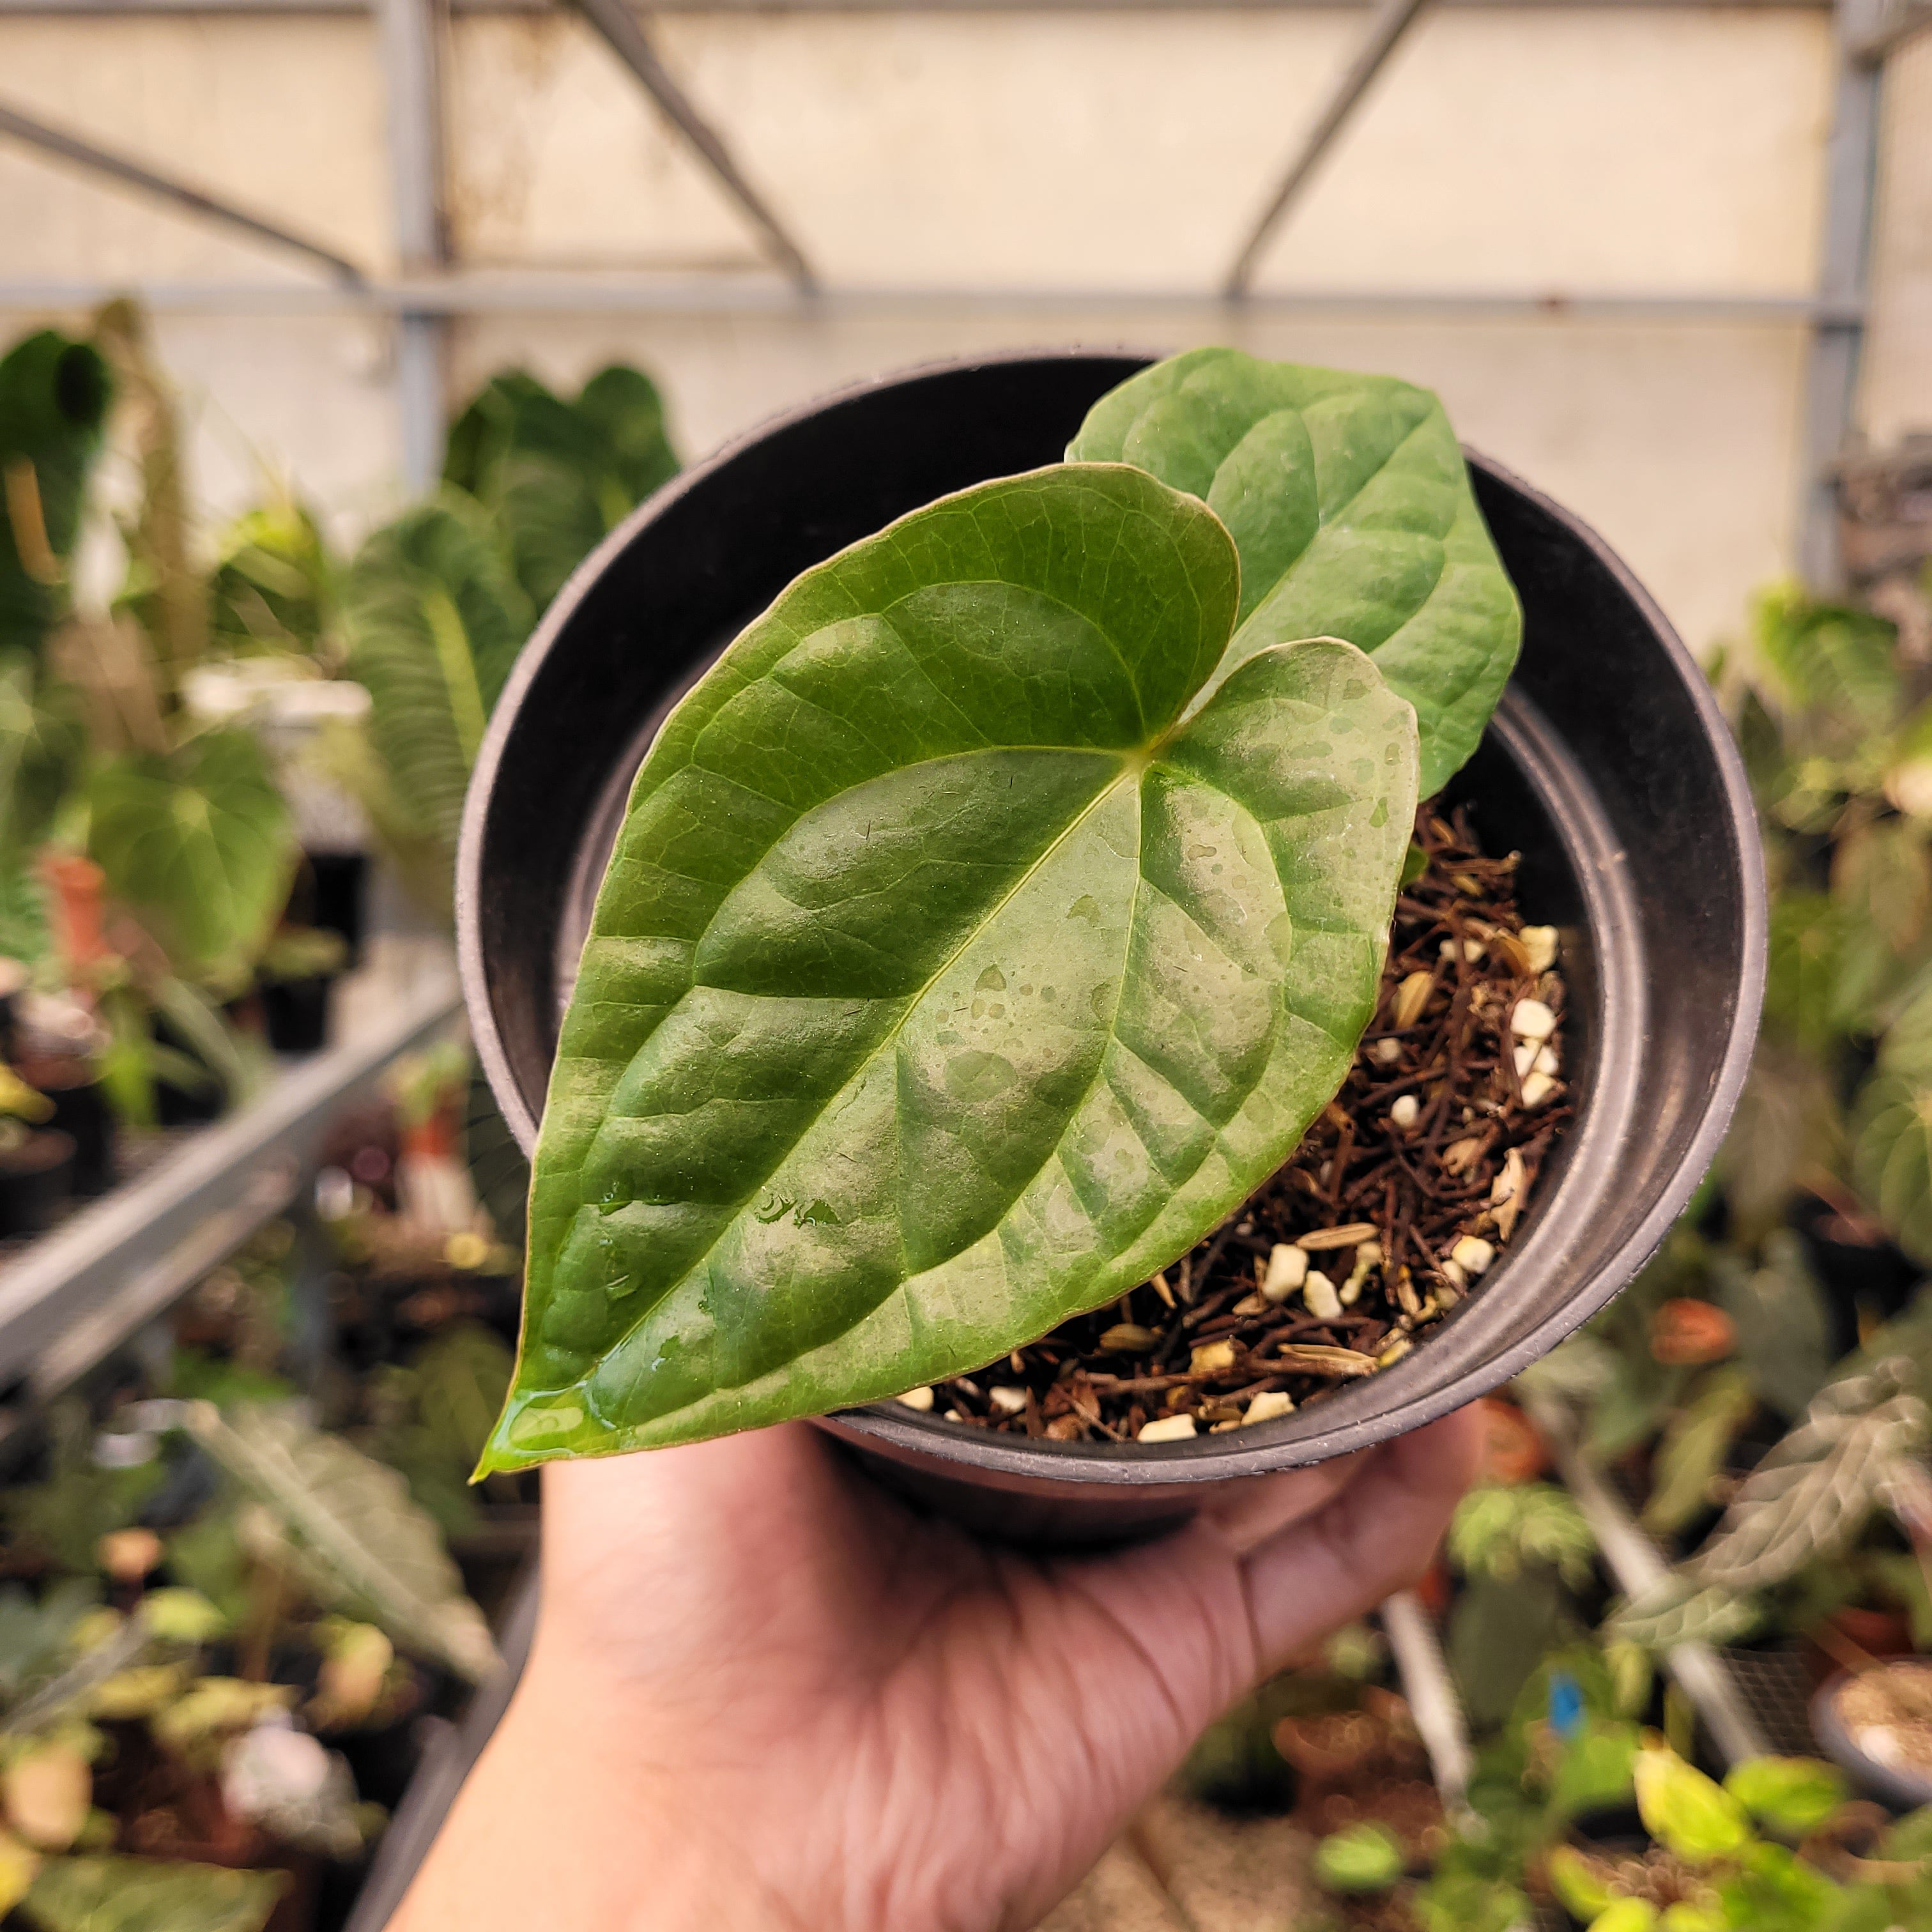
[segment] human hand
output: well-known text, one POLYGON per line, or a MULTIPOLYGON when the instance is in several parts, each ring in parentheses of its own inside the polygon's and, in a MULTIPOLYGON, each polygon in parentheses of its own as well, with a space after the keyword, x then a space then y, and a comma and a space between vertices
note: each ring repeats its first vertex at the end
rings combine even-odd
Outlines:
POLYGON ((1101 1556, 1044 1557, 988 1546, 877 1489, 822 1433, 798 1424, 694 1446, 546 1468, 542 1614, 523 1682, 394 1922, 394 1932, 567 1926, 619 1932, 794 1927, 831 1932, 984 1932, 1030 1927, 1080 1878, 1212 1719, 1266 1674, 1419 1574, 1477 1465, 1482 1429, 1468 1410, 1376 1449, 1246 1486, 1161 1540, 1101 1556))

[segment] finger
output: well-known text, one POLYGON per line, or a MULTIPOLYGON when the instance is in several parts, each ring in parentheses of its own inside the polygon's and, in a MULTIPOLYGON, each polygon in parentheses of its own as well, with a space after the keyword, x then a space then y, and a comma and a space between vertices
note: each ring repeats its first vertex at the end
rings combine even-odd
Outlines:
POLYGON ((1226 1493, 1214 1496, 1202 1508, 1198 1520, 1216 1530, 1237 1554, 1244 1554, 1278 1532, 1317 1512, 1359 1474, 1364 1460, 1375 1452, 1365 1451, 1334 1458, 1317 1466, 1222 1485, 1226 1493))
POLYGON ((1484 1430, 1478 1411, 1469 1408, 1373 1451, 1352 1480, 1314 1516, 1283 1530, 1252 1551, 1242 1562, 1243 1582, 1261 1668, 1268 1670, 1414 1580, 1426 1568, 1456 1504, 1474 1479, 1483 1450, 1484 1430))

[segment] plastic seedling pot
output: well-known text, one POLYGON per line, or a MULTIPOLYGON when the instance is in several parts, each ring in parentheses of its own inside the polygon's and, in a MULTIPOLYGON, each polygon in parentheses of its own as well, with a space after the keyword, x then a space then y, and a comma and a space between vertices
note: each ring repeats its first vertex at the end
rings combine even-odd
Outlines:
MULTIPOLYGON (((1587 526, 1493 464, 1470 456, 1478 498, 1526 613, 1522 658, 1481 748, 1451 785, 1491 852, 1519 850, 1524 917, 1558 926, 1570 993, 1566 1052, 1577 1110, 1506 1258, 1427 1342, 1391 1367, 1271 1423, 1163 1445, 1063 1444, 964 1428, 889 1403, 823 1419, 884 1479, 961 1519, 1012 1538, 1070 1542, 1142 1533, 1187 1514, 1207 1484, 1253 1478, 1377 1444, 1448 1412, 1506 1381, 1606 1304, 1632 1277, 1684 1208, 1718 1147, 1747 1069, 1757 1022, 1765 955, 1766 892, 1754 816, 1742 764, 1702 674, 1640 584, 1587 526)), ((482 1061, 511 1129, 531 1149, 578 953, 633 776, 669 709, 718 653, 799 572, 947 491, 1057 460, 1090 406, 1146 358, 1072 352, 982 359, 926 368, 853 388, 774 421, 665 488, 612 534, 571 580, 520 657, 492 718, 467 799, 458 863, 457 910, 464 988, 482 1061)))

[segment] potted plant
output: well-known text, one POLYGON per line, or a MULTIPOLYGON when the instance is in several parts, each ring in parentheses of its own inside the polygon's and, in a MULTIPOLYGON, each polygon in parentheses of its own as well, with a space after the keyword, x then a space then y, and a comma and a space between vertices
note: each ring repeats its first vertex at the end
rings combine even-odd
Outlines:
POLYGON ((342 934, 326 928, 284 925, 271 937, 256 965, 256 975, 268 1044, 278 1053, 305 1053, 316 1052, 326 1044, 328 1035, 331 990, 347 962, 349 947, 342 934))
MULTIPOLYGON (((1433 398, 1408 387, 1208 351, 1145 370, 1126 358, 1036 357, 953 368, 870 388, 783 423, 662 493, 579 573, 512 674, 477 763, 459 868, 459 930, 478 1043, 510 1125, 531 1145, 563 1000, 580 986, 537 1165, 530 1316, 520 1381, 487 1461, 495 1466, 638 1445, 930 1386, 1155 1277, 1216 1231, 1283 1162, 1352 1066, 1363 1024, 1390 1005, 1379 974, 1418 793, 1480 826, 1488 859, 1509 858, 1526 923, 1562 928, 1560 968, 1588 984, 1563 1048, 1577 1120, 1506 1262, 1422 1346, 1388 1351, 1332 1397, 1231 1431, 1097 1444, 968 1429, 901 1403, 843 1413, 829 1424, 908 1480, 970 1509, 973 1491, 1039 1500, 1039 1528, 1111 1534, 1184 1512, 1193 1484, 1309 1461, 1409 1428, 1507 1378, 1620 1287, 1688 1198, 1739 1078, 1755 1014, 1760 890, 1743 779, 1699 675, 1637 590, 1588 533, 1486 465, 1470 481, 1433 398), (1137 929, 1134 1029, 1169 1088, 1208 1106, 1139 1123, 1168 1164, 1124 1219, 1107 1187, 1070 1214, 986 1179, 1047 1154, 1094 1076, 1070 1063, 1048 1143, 1028 1139, 1040 1043, 1125 996, 1087 953, 1126 941, 1137 834, 1088 850, 1122 761, 1151 778, 1154 820, 1222 786, 1248 805, 1170 828, 1171 872, 1148 890, 1216 936, 1234 977, 1217 986, 1176 930, 1137 929), (730 1109, 832 1086, 768 1144, 747 1130, 680 1209, 652 1170, 657 1129, 613 1127, 687 1036, 674 1026, 615 1083, 691 971, 644 900, 687 862, 718 881, 718 987, 747 1000, 851 994, 851 1038, 793 1019, 721 1062, 676 1067, 730 1109), (837 819, 843 783, 886 742, 890 772, 965 732, 1010 752, 1010 823, 981 826, 948 864, 962 903, 1030 838, 1070 868, 1060 916, 946 950, 904 989, 921 928, 960 906, 904 885, 904 834, 875 790, 849 829, 837 819), (915 994, 920 1012, 906 1122, 934 1196, 904 1230, 938 1301, 868 1281, 862 1203, 806 1169, 818 1152, 866 1159, 819 1118, 880 1002, 915 994), (784 1306, 830 1352, 802 1362, 676 1328, 676 1271, 728 1233, 733 1256, 777 1255, 820 1298, 784 1306), (1296 968, 1213 921, 1265 903, 1309 932, 1296 968), (1216 1119, 1216 1087, 1263 1096, 1204 1172, 1184 1118, 1216 1119), (882 928, 809 928, 842 866, 882 928), (853 740, 802 755, 807 705, 856 716, 881 705, 853 740), (880 611, 899 602, 937 679, 898 663, 880 611), (1263 1010, 1318 1015, 1303 1052, 1285 1053, 1263 1010), (1253 789, 1271 757, 1328 816, 1253 789), (679 688, 776 592, 778 598, 666 722, 679 688), (742 847, 674 852, 680 811, 742 847), (1514 654, 1514 580, 1528 620, 1523 660, 1486 735, 1514 654), (631 1376, 624 1337, 690 1370, 631 1376), (770 901, 752 864, 772 841, 786 881, 770 901), (1135 670, 1096 669, 1095 634, 1126 646, 1135 670), (995 1228, 1028 1220, 1009 1282, 995 1228), (1020 755, 1049 717, 1065 757, 1020 755), (972 1033, 1018 1028, 1020 1062, 972 1033), (1036 710, 1009 693, 1052 664, 1036 710)), ((1532 1076, 1550 1024, 1484 1042, 1503 1082, 1532 1076)), ((708 1162, 700 1136, 662 1142, 667 1160, 708 1162)), ((1436 1107, 1424 1130, 1438 1142, 1469 1124, 1436 1107)), ((1318 1234, 1362 1252, 1366 1234, 1334 1218, 1318 1234)), ((1434 1104, 1444 1070, 1418 1069, 1434 1104)), ((1416 1118, 1381 1096, 1396 1131, 1416 1118)))

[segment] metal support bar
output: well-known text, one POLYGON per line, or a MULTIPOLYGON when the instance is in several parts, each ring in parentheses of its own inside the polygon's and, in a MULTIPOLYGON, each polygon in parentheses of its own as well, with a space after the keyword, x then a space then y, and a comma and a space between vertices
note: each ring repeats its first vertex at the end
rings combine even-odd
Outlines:
POLYGON ((1416 1592, 1403 1590, 1382 1602, 1378 1614, 1417 1726, 1427 1751, 1436 1785, 1452 1822, 1468 1814, 1468 1790, 1474 1771, 1474 1760, 1464 1712, 1454 1688, 1433 1623, 1416 1592))
POLYGON ((196 214, 301 254, 323 265, 349 286, 358 287, 364 283, 363 272, 355 264, 320 244, 237 208, 187 184, 158 174, 141 164, 47 124, 12 107, 0 105, 0 130, 37 148, 175 204, 196 214))
MULTIPOLYGON (((1628 1597, 1636 1598, 1668 1576, 1670 1566, 1575 1444, 1573 1417, 1558 1403, 1532 1399, 1527 1404, 1532 1419, 1550 1444, 1558 1473, 1591 1530, 1618 1588, 1628 1597)), ((1720 1659, 1712 1648, 1700 1642, 1674 1646, 1664 1659, 1666 1669, 1696 1708, 1718 1752, 1730 1765, 1768 1754, 1770 1748, 1720 1659)))
POLYGON ((1857 64, 1869 68, 1880 66, 1889 56, 1920 32, 1932 27, 1932 0, 1882 0, 1876 21, 1846 46, 1846 56, 1857 64))
MULTIPOLYGON (((442 201, 442 162, 435 0, 376 0, 381 58, 386 79, 394 218, 398 255, 406 276, 433 273, 446 262, 447 250, 442 201)), ((446 324, 439 311, 404 308, 398 315, 394 343, 394 378, 404 480, 412 493, 424 494, 434 488, 441 473, 445 433, 446 324)))
MULTIPOLYGON (((371 284, 354 292, 289 285, 194 282, 140 283, 134 291, 152 312, 290 314, 359 309, 379 314, 619 314, 841 316, 891 314, 1036 312, 1060 316, 1226 316, 1221 298, 1202 291, 1163 287, 847 286, 807 296, 762 278, 692 274, 580 274, 566 271, 469 272, 371 284)), ((1856 304, 1828 304, 1813 296, 1691 292, 1368 289, 1262 291, 1244 298, 1237 320, 1278 315, 1382 316, 1466 322, 1514 320, 1791 326, 1858 322, 1864 311, 1856 304)), ((0 277, 0 310, 84 309, 128 286, 92 281, 0 277)))
POLYGON ((28 1379, 28 1394, 37 1405, 51 1400, 112 1353, 130 1334, 163 1312, 294 1201, 301 1178, 295 1162, 286 1160, 268 1163, 250 1178, 239 1200, 209 1215, 155 1262, 135 1269, 112 1296, 58 1336, 38 1358, 28 1379))
MULTIPOLYGON (((652 11, 688 14, 976 14, 1118 13, 1186 14, 1199 5, 1199 0, 654 0, 652 11)), ((0 14, 68 17, 150 14, 243 16, 363 14, 371 10, 372 0, 0 0, 0 14)), ((1569 10, 1630 6, 1632 0, 1436 0, 1449 7, 1569 10)), ((544 14, 560 11, 568 0, 451 0, 456 14, 544 14)), ((1216 10, 1268 13, 1330 9, 1338 0, 1213 0, 1216 10)), ((1744 13, 1826 11, 1831 0, 1720 0, 1728 10, 1744 13)), ((1653 10, 1707 11, 1712 0, 1643 0, 1653 10)), ((1359 0, 1343 0, 1365 10, 1359 0)))
POLYGON ((642 25, 623 0, 569 0, 574 8, 639 82, 760 232, 768 249, 801 292, 810 295, 816 291, 817 280, 804 254, 738 166, 720 137, 664 67, 642 25))
POLYGON ((137 1326, 148 1304, 136 1287, 157 1255, 194 1257, 183 1247, 209 1218, 243 1209, 238 1227, 260 1203, 262 1189, 286 1185, 286 1163, 306 1160, 337 1109, 370 1090, 389 1062, 444 1026, 461 1008, 454 979, 440 979, 431 986, 397 1000, 384 1026, 300 1064, 278 1077, 258 1100, 194 1137, 178 1156, 81 1211, 0 1268, 0 1384, 32 1375, 76 1325, 100 1317, 104 1332, 127 1316, 137 1326))
POLYGON ((1405 33, 1421 10, 1426 0, 1380 0, 1358 52, 1338 82, 1228 273, 1223 291, 1231 298, 1240 298, 1248 292, 1262 250, 1405 33))
POLYGON ((1805 580, 1822 590, 1838 588, 1842 578, 1838 553, 1837 467, 1855 426, 1858 376, 1864 336, 1864 310, 1879 137, 1882 68, 1858 56, 1880 24, 1884 0, 1839 0, 1834 13, 1838 75, 1826 159, 1824 229, 1820 283, 1820 301, 1845 313, 1816 324, 1806 374, 1802 430, 1802 491, 1797 542, 1798 571, 1805 580))

